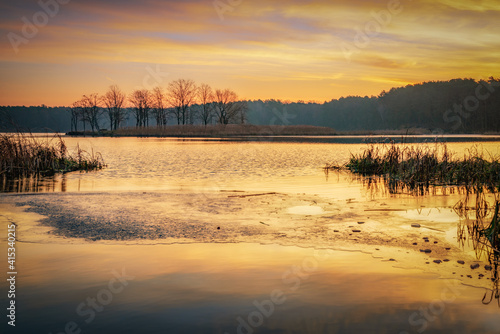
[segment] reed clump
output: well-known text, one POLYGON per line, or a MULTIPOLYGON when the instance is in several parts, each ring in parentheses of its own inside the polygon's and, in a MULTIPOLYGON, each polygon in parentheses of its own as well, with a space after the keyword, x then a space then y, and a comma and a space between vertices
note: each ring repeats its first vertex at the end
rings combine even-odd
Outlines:
POLYGON ((500 206, 500 202, 497 201, 495 207, 495 211, 491 222, 487 228, 480 230, 480 235, 485 237, 488 241, 493 250, 496 260, 500 255, 500 217, 499 212, 500 206))
POLYGON ((461 221, 457 228, 457 238, 464 247, 466 242, 472 241, 472 245, 478 259, 484 258, 490 263, 484 269, 491 271, 491 280, 493 284, 492 288, 486 290, 482 300, 483 304, 491 304, 495 299, 500 307, 500 278, 499 273, 500 265, 500 202, 495 195, 495 202, 494 206, 488 203, 483 194, 476 194, 476 200, 474 205, 468 205, 469 199, 466 197, 457 203, 454 208, 461 219, 461 221), (472 217, 469 216, 472 212, 472 217))
POLYGON ((438 143, 431 145, 416 145, 396 144, 392 142, 388 144, 372 144, 360 154, 352 154, 348 162, 343 165, 326 165, 326 170, 348 170, 356 174, 381 176, 388 182, 391 187, 403 187, 411 190, 416 189, 428 188, 432 186, 463 186, 469 189, 481 191, 485 188, 493 192, 500 190, 500 162, 498 158, 491 157, 487 160, 476 146, 468 150, 463 158, 459 159, 449 152, 445 143, 438 143))
POLYGON ((50 139, 41 139, 37 138, 31 134, 17 133, 13 134, 0 134, 0 174, 5 178, 27 177, 35 175, 45 176, 74 171, 88 171, 102 169, 105 165, 100 154, 89 153, 78 148, 74 154, 69 154, 66 146, 62 138, 57 135, 50 139))

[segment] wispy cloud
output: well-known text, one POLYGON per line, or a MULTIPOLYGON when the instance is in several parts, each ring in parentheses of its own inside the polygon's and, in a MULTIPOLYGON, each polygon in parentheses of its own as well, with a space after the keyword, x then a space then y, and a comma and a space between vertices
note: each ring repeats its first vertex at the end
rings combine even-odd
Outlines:
POLYGON ((40 8, 36 1, 22 0, 0 4, 0 67, 5 69, 1 85, 4 90, 0 104, 28 104, 33 103, 66 104, 81 94, 101 89, 111 81, 119 83, 124 89, 134 87, 141 76, 138 72, 148 64, 161 64, 174 76, 187 77, 219 87, 234 87, 244 98, 269 98, 326 100, 355 92, 361 95, 375 94, 396 84, 467 76, 477 78, 498 74, 497 66, 500 53, 500 2, 491 0, 477 2, 444 0, 401 1, 401 13, 392 16, 390 22, 347 62, 341 48, 342 43, 352 43, 358 31, 374 18, 374 14, 387 9, 388 1, 348 0, 334 1, 279 0, 270 2, 261 0, 244 1, 220 18, 211 1, 201 0, 177 1, 96 1, 72 1, 62 7, 55 17, 15 53, 7 36, 10 31, 22 36, 23 16, 30 20, 40 8), (8 82, 25 82, 25 86, 42 93, 27 96, 18 92, 19 86, 8 82), (76 80, 75 75, 83 73, 85 80, 76 80), (33 87, 42 82, 51 82, 41 87, 33 87), (67 94, 63 95, 56 93, 63 89, 67 94), (270 81, 281 87, 269 86, 270 81))

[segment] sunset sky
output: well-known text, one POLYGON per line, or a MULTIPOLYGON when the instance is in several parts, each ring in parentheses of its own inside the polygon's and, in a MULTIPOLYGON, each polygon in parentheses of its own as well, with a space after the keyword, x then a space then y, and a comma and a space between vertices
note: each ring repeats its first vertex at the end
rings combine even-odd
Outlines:
POLYGON ((44 12, 39 2, 23 0, 9 1, 2 0, 0 4, 1 47, 0 52, 0 105, 69 105, 84 94, 104 93, 110 85, 117 84, 127 93, 137 88, 166 87, 170 81, 180 78, 192 79, 199 83, 207 83, 216 88, 233 88, 241 99, 315 100, 321 102, 348 95, 378 95, 382 90, 417 82, 465 77, 480 79, 500 75, 500 0, 471 1, 449 0, 391 0, 387 1, 345 0, 302 1, 296 0, 187 0, 183 1, 159 0, 134 1, 130 0, 40 0, 48 4, 44 12), (37 32, 28 26, 38 22, 37 32))

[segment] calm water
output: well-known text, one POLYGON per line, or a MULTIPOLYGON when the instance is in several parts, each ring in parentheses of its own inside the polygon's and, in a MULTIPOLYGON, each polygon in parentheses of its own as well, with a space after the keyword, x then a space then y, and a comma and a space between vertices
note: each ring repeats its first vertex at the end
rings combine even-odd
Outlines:
MULTIPOLYGON (((359 152, 366 148, 368 144, 310 143, 278 142, 242 142, 186 140, 146 138, 65 138, 68 148, 73 150, 78 146, 90 153, 100 152, 108 168, 95 173, 73 173, 60 177, 56 177, 56 184, 46 181, 46 186, 39 189, 49 191, 115 191, 188 189, 199 191, 232 188, 243 191, 252 190, 263 190, 316 193, 326 187, 332 189, 326 180, 322 168, 325 164, 335 162, 342 163, 348 160, 351 154, 359 152)), ((475 146, 486 155, 500 155, 500 140, 486 142, 448 142, 449 149, 460 156, 475 146)), ((431 146, 435 144, 423 144, 431 146)))
MULTIPOLYGON (((6 252, 6 225, 16 223, 18 227, 17 328, 18 333, 46 332, 70 332, 93 333, 461 333, 500 333, 500 309, 496 299, 486 305, 481 301, 495 288, 489 280, 491 273, 481 268, 472 272, 468 265, 476 260, 473 250, 458 245, 456 229, 459 220, 452 208, 462 195, 451 190, 419 197, 390 195, 382 185, 367 189, 361 180, 345 174, 325 176, 322 166, 333 161, 343 162, 367 146, 363 144, 272 142, 228 142, 142 138, 65 138, 67 145, 101 153, 108 167, 102 171, 89 173, 71 173, 34 187, 38 194, 0 194, 2 253, 6 252), (430 256, 418 251, 423 247, 433 249, 430 256), (410 228, 412 221, 421 224, 421 229, 410 228), (450 259, 438 265, 433 259, 450 259), (457 264, 458 258, 467 261, 465 266, 457 264), (430 243, 424 243, 423 236, 432 238, 430 243)), ((469 142, 447 144, 450 149, 460 155, 476 144, 469 142)), ((500 155, 500 142, 484 142, 479 144, 485 152, 500 155)), ((2 292, 1 303, 6 306, 6 296, 2 292)), ((4 292, 8 287, 2 282, 0 287, 4 292)))

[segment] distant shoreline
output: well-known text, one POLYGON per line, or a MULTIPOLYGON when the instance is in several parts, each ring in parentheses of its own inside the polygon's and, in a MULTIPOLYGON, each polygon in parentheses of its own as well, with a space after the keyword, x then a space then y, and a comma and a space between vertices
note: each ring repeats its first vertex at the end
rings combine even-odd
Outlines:
POLYGON ((131 137, 192 137, 213 138, 230 137, 253 136, 263 136, 267 137, 276 136, 295 136, 312 135, 323 136, 328 135, 330 136, 339 134, 333 128, 326 127, 303 125, 291 125, 287 126, 273 125, 266 126, 245 124, 229 124, 227 125, 173 125, 162 127, 150 126, 152 127, 135 127, 123 128, 113 131, 104 130, 96 133, 88 132, 69 132, 65 134, 69 136, 77 136, 88 135, 92 136, 131 137))
POLYGON ((396 130, 351 131, 340 131, 327 127, 299 125, 290 125, 286 126, 274 125, 246 125, 229 124, 227 125, 174 125, 163 127, 154 127, 124 128, 113 131, 102 130, 98 132, 82 131, 74 131, 66 133, 67 136, 74 137, 145 137, 168 138, 225 138, 229 139, 234 138, 255 138, 264 137, 268 138, 277 137, 319 137, 330 136, 340 138, 344 136, 357 137, 384 136, 419 136, 432 138, 437 137, 472 137, 476 136, 496 138, 500 138, 500 133, 471 134, 433 133, 429 130, 419 128, 396 130))

